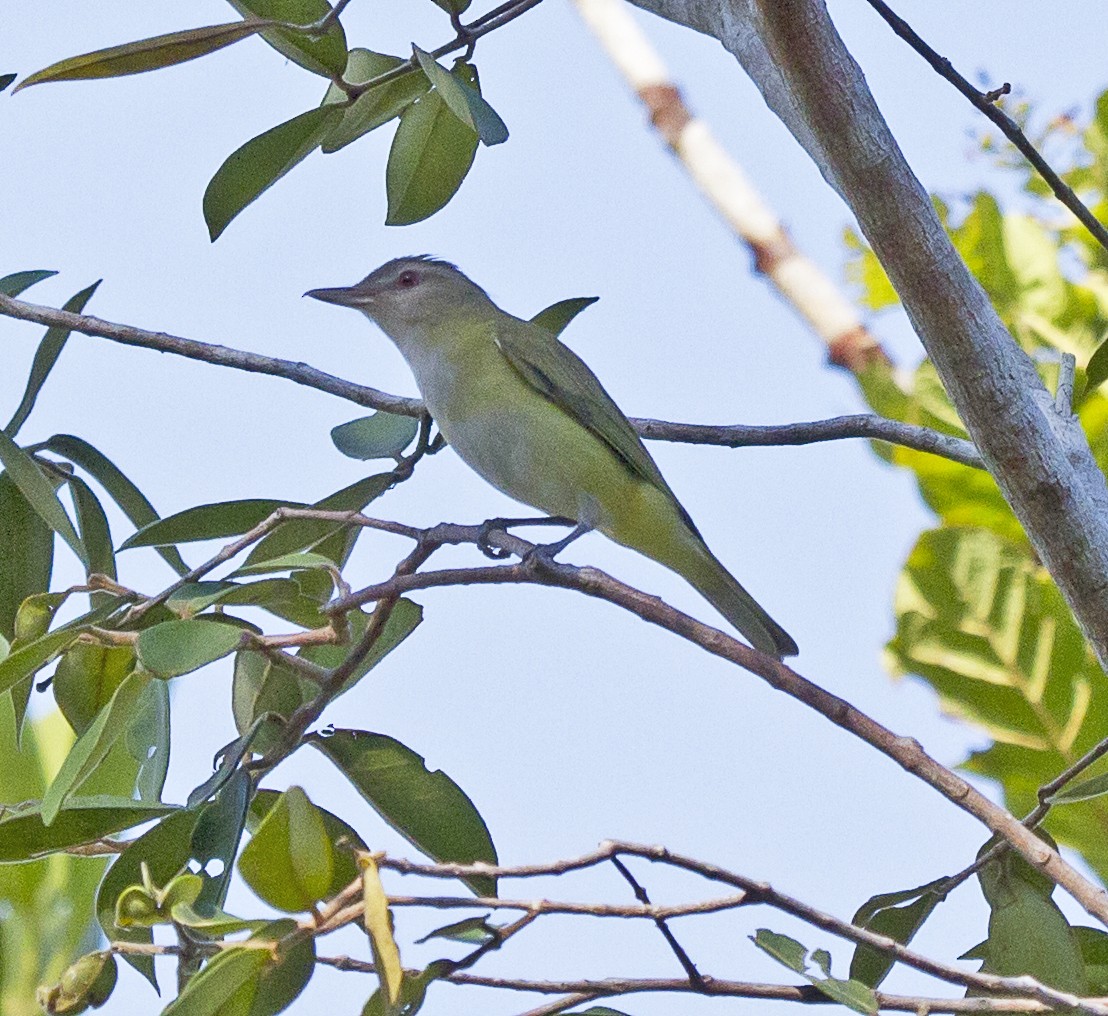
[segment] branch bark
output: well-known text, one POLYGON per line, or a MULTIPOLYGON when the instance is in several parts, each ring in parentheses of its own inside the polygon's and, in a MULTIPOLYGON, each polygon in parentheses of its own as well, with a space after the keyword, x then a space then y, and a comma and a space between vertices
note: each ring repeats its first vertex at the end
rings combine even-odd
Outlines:
POLYGON ((881 261, 977 448, 1062 592, 1103 666, 1108 662, 1108 487, 1075 417, 1058 410, 1029 359, 1011 337, 944 232, 928 196, 911 171, 875 103, 861 71, 836 32, 822 0, 633 0, 638 6, 717 38, 743 65, 766 99, 853 211, 861 229, 881 261))

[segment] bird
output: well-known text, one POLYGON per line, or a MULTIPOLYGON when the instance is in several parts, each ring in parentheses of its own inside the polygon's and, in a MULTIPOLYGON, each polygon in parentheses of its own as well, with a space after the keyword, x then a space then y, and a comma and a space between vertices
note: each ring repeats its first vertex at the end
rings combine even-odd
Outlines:
POLYGON ((305 296, 362 312, 394 342, 410 367, 426 407, 450 447, 481 477, 516 501, 576 524, 568 538, 545 546, 551 556, 577 536, 593 529, 678 573, 709 601, 754 648, 779 660, 799 653, 795 641, 753 598, 712 553, 635 430, 593 372, 552 330, 508 314, 453 264, 426 254, 392 259, 352 286, 310 290, 305 296))

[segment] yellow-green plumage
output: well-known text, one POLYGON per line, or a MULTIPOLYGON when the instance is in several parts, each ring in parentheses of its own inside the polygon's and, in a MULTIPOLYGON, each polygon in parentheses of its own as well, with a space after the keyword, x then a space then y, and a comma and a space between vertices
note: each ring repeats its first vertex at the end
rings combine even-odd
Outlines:
POLYGON ((683 576, 758 649, 777 657, 797 654, 795 642, 752 598, 711 553, 629 422, 582 360, 549 331, 501 311, 480 288, 451 265, 423 258, 398 258, 350 288, 313 291, 308 295, 361 310, 394 340, 411 367, 427 407, 450 444, 475 471, 507 495, 550 514, 568 517, 648 556, 683 576))

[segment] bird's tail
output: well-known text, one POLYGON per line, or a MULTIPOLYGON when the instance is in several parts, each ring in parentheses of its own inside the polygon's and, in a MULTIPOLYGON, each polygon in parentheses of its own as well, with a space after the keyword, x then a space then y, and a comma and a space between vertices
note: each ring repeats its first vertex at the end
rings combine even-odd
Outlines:
POLYGON ((702 553, 695 566, 676 569, 757 649, 778 659, 797 655, 799 650, 795 641, 757 602, 716 558, 705 545, 701 543, 702 553))

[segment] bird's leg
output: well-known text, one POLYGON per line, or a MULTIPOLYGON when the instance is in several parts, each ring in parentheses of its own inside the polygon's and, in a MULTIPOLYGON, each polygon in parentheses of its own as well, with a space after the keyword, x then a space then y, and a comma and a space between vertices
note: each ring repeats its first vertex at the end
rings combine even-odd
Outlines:
MULTIPOLYGON (((507 551, 491 546, 489 539, 492 532, 497 530, 507 533, 512 527, 525 526, 551 525, 577 527, 576 521, 567 517, 555 516, 542 516, 544 517, 508 518, 499 517, 486 520, 479 527, 476 543, 481 552, 492 559, 502 559, 512 556, 507 551)), ((556 546, 555 554, 580 534, 575 530, 567 539, 551 546, 556 546)))
POLYGON ((577 523, 571 532, 561 539, 553 543, 536 545, 525 555, 525 560, 535 557, 547 563, 553 563, 555 557, 571 543, 592 530, 593 527, 583 523, 577 523))

